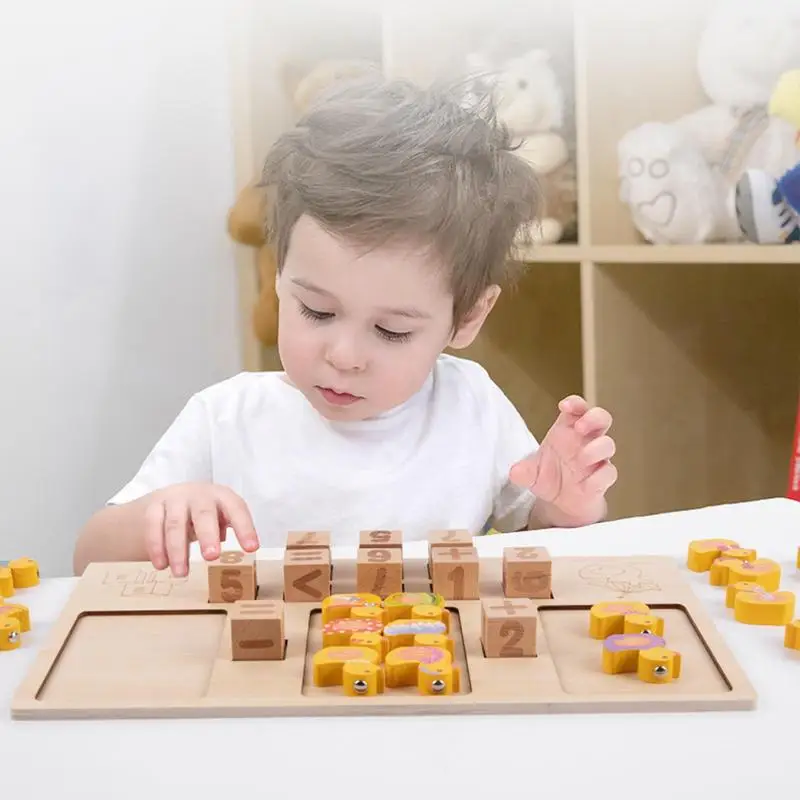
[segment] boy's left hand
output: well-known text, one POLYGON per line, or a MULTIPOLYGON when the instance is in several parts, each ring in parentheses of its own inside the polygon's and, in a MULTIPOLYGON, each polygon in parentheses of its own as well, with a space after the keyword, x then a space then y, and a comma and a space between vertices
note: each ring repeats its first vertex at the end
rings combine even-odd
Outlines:
POLYGON ((616 450, 615 442, 607 434, 613 419, 607 410, 597 407, 590 408, 583 398, 572 395, 559 402, 560 414, 534 454, 514 465, 510 471, 510 480, 515 484, 526 487, 539 499, 554 506, 563 515, 579 524, 594 521, 598 507, 603 505, 605 493, 617 481, 617 469, 610 461, 616 450))

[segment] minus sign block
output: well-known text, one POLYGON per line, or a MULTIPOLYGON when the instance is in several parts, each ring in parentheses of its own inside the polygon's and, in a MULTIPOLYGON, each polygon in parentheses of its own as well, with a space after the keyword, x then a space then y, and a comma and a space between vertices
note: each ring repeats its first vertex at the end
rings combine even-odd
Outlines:
POLYGON ((284 625, 284 607, 281 601, 271 600, 241 601, 233 605, 228 612, 230 621, 232 660, 236 661, 271 660, 282 660, 284 655, 285 630, 284 625))

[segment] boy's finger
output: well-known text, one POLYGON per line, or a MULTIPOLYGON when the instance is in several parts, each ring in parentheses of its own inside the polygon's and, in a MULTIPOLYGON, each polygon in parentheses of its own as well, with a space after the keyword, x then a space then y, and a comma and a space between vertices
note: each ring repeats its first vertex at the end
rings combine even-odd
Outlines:
POLYGON ((188 571, 188 527, 190 522, 188 506, 184 500, 173 501, 166 503, 164 525, 164 536, 167 555, 173 575, 177 577, 184 577, 188 571))
POLYGON ((588 442, 579 453, 577 459, 580 467, 587 469, 602 462, 610 460, 614 455, 616 451, 616 446, 614 440, 608 436, 602 436, 588 442))
POLYGON ((587 411, 589 407, 585 400, 581 397, 577 395, 571 395, 562 399, 558 404, 559 414, 554 424, 556 426, 573 426, 587 411))
POLYGON ((529 487, 535 483, 538 477, 540 466, 540 460, 534 456, 530 456, 516 463, 510 468, 509 475, 510 482, 521 487, 529 487))
POLYGON ((257 550, 260 544, 250 512, 244 500, 232 491, 220 492, 219 501, 229 524, 243 549, 251 552, 257 550))
POLYGON ((596 469, 583 481, 584 488, 588 493, 595 494, 603 494, 615 484, 617 479, 617 469, 611 462, 605 462, 598 465, 596 469))
POLYGON ((164 540, 164 518, 165 512, 164 503, 151 503, 145 511, 145 532, 144 536, 146 550, 149 558, 157 570, 167 568, 168 562, 164 540))
POLYGON ((612 418, 610 413, 604 409, 599 407, 595 407, 588 410, 575 424, 575 430, 583 436, 595 436, 604 435, 610 428, 612 424, 612 418))
POLYGON ((203 556, 207 560, 213 560, 218 557, 220 549, 220 527, 218 510, 213 498, 207 497, 192 504, 190 511, 193 528, 203 556))

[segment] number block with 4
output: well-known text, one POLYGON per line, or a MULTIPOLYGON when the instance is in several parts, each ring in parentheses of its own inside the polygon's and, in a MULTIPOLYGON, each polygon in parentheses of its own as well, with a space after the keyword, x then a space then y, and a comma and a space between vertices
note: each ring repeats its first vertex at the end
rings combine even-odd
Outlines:
POLYGON ((209 603, 233 603, 245 600, 255 600, 257 596, 257 582, 255 556, 241 551, 225 551, 216 559, 208 563, 208 587, 209 603))
POLYGON ((547 550, 542 547, 505 547, 503 551, 502 574, 502 585, 504 596, 512 598, 550 598, 552 585, 552 560, 547 550))
POLYGON ((255 660, 283 660, 285 637, 283 604, 279 601, 270 599, 258 601, 245 601, 236 603, 229 612, 231 634, 232 660, 236 661, 255 660))
POLYGON ((479 600, 479 557, 476 548, 459 545, 452 547, 437 546, 432 549, 430 562, 432 587, 433 592, 439 594, 446 600, 479 600))
POLYGON ((356 568, 356 574, 357 592, 374 594, 382 598, 394 593, 399 593, 403 591, 403 569, 402 548, 393 546, 381 547, 369 547, 363 546, 358 549, 356 568))
POLYGON ((507 599, 483 599, 481 614, 481 638, 486 658, 533 657, 537 655, 536 639, 537 631, 537 612, 533 601, 527 598, 507 599))

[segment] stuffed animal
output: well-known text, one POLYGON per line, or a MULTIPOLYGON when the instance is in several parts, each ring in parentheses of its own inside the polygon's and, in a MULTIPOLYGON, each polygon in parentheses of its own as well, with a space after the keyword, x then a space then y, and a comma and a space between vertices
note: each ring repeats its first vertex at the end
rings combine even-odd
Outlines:
POLYGON ((800 3, 784 0, 756 4, 748 0, 727 0, 717 5, 707 17, 697 52, 698 75, 710 103, 673 121, 649 121, 627 132, 618 142, 619 198, 628 206, 635 227, 648 242, 659 244, 683 244, 743 240, 735 210, 735 187, 740 176, 749 169, 759 169, 773 175, 785 173, 796 161, 793 131, 786 121, 768 113, 767 104, 778 77, 786 71, 800 67, 800 3))
MULTIPOLYGON (((266 192, 258 186, 259 178, 255 178, 241 190, 228 214, 227 227, 230 236, 237 242, 256 248, 256 257, 259 291, 253 310, 252 324, 256 337, 266 348, 277 344, 278 313, 278 302, 275 287, 277 263, 273 249, 265 237, 265 224, 268 214, 266 192)), ((291 65, 286 65, 283 74, 284 87, 296 115, 301 115, 319 93, 338 80, 363 74, 378 68, 367 60, 323 60, 307 72, 299 72, 291 65)))
POLYGON ((564 122, 564 95, 559 78, 551 62, 551 53, 538 47, 520 55, 505 59, 496 69, 482 53, 468 55, 468 96, 488 92, 494 98, 498 119, 508 126, 517 146, 517 153, 534 165, 540 182, 543 206, 541 219, 531 233, 538 244, 551 244, 567 239, 575 240, 577 233, 577 187, 575 161, 563 132, 564 122))
POLYGON ((736 184, 736 213, 739 226, 744 235, 749 241, 760 244, 800 244, 800 69, 787 72, 779 79, 769 103, 769 113, 774 117, 784 120, 793 128, 797 147, 797 163, 778 178, 763 170, 748 169, 736 184))

